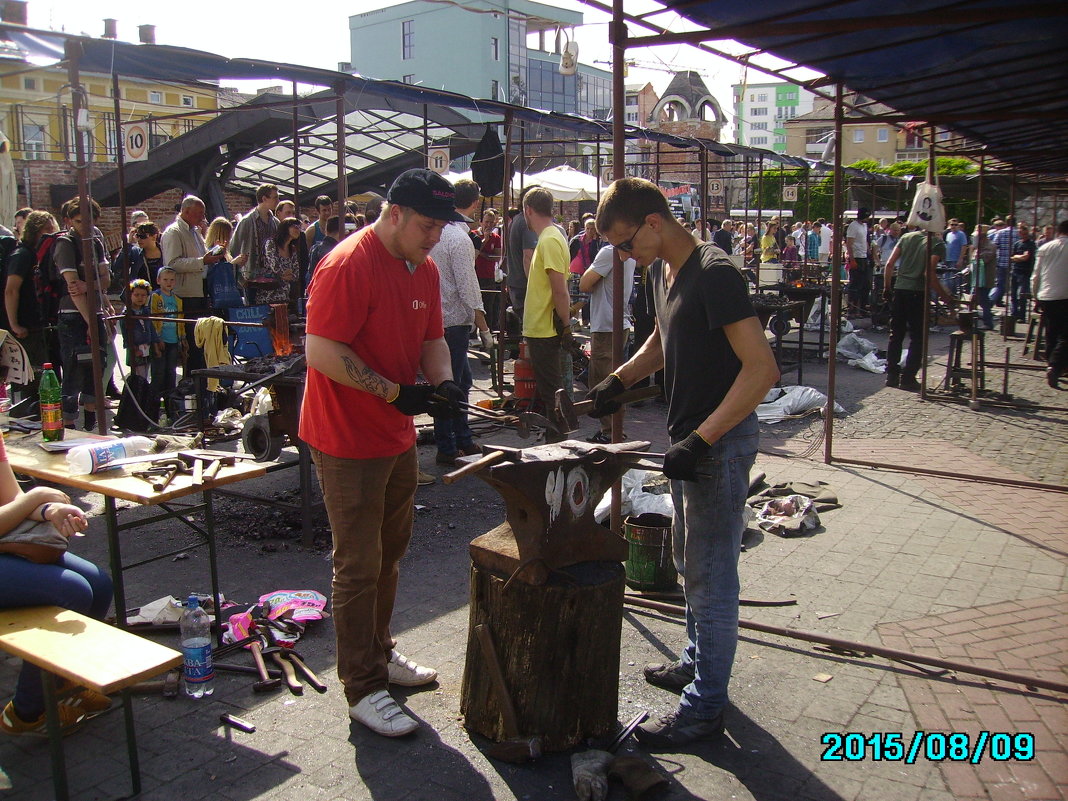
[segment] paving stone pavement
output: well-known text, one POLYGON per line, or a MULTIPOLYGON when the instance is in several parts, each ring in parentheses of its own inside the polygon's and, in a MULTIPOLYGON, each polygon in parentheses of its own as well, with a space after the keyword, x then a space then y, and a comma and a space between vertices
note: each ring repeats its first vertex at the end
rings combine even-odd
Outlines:
MULTIPOLYGON (((808 537, 786 538, 749 531, 740 562, 743 598, 796 600, 790 607, 742 607, 742 618, 1064 681, 1068 594, 1068 495, 844 464, 824 464, 816 460, 763 454, 756 464, 770 483, 825 480, 843 505, 821 515, 821 527, 808 537)), ((145 799, 294 799, 552 800, 574 798, 567 754, 552 754, 529 766, 491 762, 463 728, 458 706, 468 625, 468 541, 503 518, 503 504, 482 481, 472 480, 421 488, 413 542, 403 565, 394 627, 401 651, 441 671, 437 685, 397 695, 425 725, 412 737, 386 741, 348 720, 334 673, 334 644, 329 620, 310 630, 300 648, 331 688, 328 693, 254 695, 245 677, 222 675, 210 700, 142 698, 136 705, 145 799), (254 735, 223 729, 217 719, 228 710, 256 724, 254 735)), ((744 630, 737 655, 726 737, 672 754, 646 755, 670 782, 657 799, 851 800, 1063 799, 1068 781, 1068 711, 1066 695, 958 674, 936 675, 909 664, 818 649, 810 643, 744 630), (918 730, 975 734, 981 729, 1034 732, 1036 759, 974 765, 917 759, 914 764, 873 759, 825 761, 824 733, 900 732, 907 743, 918 730)), ((882 388, 880 377, 841 366, 837 382, 847 414, 836 421, 835 455, 1058 483, 1068 474, 1064 415, 921 402, 914 394, 882 388)), ((244 601, 282 585, 329 590, 329 555, 278 539, 276 551, 224 538, 219 567, 226 594, 244 601)), ((644 663, 677 656, 684 631, 673 617, 626 608, 622 631, 619 702, 621 721, 646 708, 660 715, 674 708, 673 696, 644 684, 639 671, 644 663)), ((115 798, 129 792, 120 716, 107 714, 67 738, 71 784, 77 799, 115 798)), ((45 740, 0 739, 0 763, 12 784, 4 799, 52 799, 45 740)), ((188 559, 151 565, 126 574, 131 603, 203 587, 206 566, 201 552, 191 551, 188 559)), ((798 454, 817 440, 813 419, 764 426, 764 450, 798 454)), ((628 413, 627 437, 666 446, 661 405, 649 403, 628 413)), ((1054 406, 1063 397, 1022 373, 1017 394, 1054 406)), ((79 552, 106 564, 102 519, 95 518, 79 552)), ((296 471, 281 471, 244 488, 268 496, 291 487, 296 471)), ((0 691, 11 693, 18 663, 0 661, 0 691)), ((163 525, 152 537, 168 547, 183 535, 163 525)), ((148 536, 130 540, 130 559, 149 547, 148 536)), ((821 367, 809 363, 805 382, 820 387, 821 367)), ((499 433, 484 440, 519 445, 514 436, 499 433)), ((422 464, 432 464, 433 449, 423 448, 422 464)), ((625 797, 614 783, 609 799, 625 797)))

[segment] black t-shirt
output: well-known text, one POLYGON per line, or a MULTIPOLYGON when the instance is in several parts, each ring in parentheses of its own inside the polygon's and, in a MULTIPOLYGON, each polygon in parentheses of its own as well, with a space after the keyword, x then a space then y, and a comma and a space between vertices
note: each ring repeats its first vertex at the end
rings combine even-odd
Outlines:
POLYGON ((744 279, 732 263, 718 254, 718 248, 703 245, 696 247, 679 272, 670 290, 666 287, 664 264, 657 260, 650 269, 650 281, 665 360, 665 390, 668 400, 668 429, 673 442, 686 437, 718 407, 740 372, 741 363, 731 347, 723 327, 755 315, 744 279))
MULTIPOLYGON (((34 251, 20 243, 9 257, 7 265, 7 276, 18 276, 22 281, 19 290, 17 312, 19 325, 28 329, 36 329, 41 327, 43 323, 40 307, 37 297, 34 276, 34 269, 36 265, 36 255, 34 251)), ((6 311, 3 318, 6 320, 6 311)))
POLYGON ((1024 240, 1018 240, 1013 246, 1013 255, 1018 255, 1027 254, 1028 258, 1023 261, 1015 261, 1011 262, 1013 269, 1019 273, 1030 275, 1033 269, 1037 247, 1035 243, 1031 238, 1024 240))

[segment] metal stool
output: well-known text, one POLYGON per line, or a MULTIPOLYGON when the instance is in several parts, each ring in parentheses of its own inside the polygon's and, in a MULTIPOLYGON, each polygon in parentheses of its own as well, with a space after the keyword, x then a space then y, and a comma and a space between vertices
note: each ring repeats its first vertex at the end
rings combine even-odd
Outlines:
POLYGON ((960 387, 963 379, 971 380, 972 374, 972 361, 966 366, 962 365, 963 343, 968 342, 976 343, 971 356, 973 361, 978 354, 978 387, 980 391, 985 390, 985 332, 981 330, 970 331, 958 330, 950 334, 949 351, 947 365, 947 370, 943 383, 945 390, 950 391, 960 387))
POLYGON ((1045 332, 1045 325, 1044 312, 1041 312, 1037 315, 1032 315, 1030 319, 1023 349, 1022 354, 1027 355, 1032 342, 1034 346, 1034 353, 1033 358, 1037 360, 1043 360, 1044 356, 1043 352, 1043 343, 1045 332))

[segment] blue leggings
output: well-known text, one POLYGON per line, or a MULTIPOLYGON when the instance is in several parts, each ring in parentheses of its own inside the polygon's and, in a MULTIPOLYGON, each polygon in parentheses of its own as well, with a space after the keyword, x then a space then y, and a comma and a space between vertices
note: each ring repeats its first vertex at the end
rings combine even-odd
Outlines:
MULTIPOLYGON (((39 605, 53 605, 81 613, 98 620, 103 619, 112 601, 112 583, 110 577, 94 564, 67 552, 55 564, 38 564, 11 554, 0 554, 0 608, 14 608, 39 605)), ((23 721, 33 721, 45 711, 40 667, 24 662, 20 673, 14 698, 15 711, 23 721)))

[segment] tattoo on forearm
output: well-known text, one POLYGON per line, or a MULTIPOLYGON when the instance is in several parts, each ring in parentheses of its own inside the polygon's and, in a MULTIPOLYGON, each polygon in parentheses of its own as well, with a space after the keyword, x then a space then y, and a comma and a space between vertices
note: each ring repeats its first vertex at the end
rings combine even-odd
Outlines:
POLYGON ((361 389, 379 397, 386 397, 388 385, 384 378, 365 365, 357 365, 350 357, 342 357, 348 377, 361 389))

